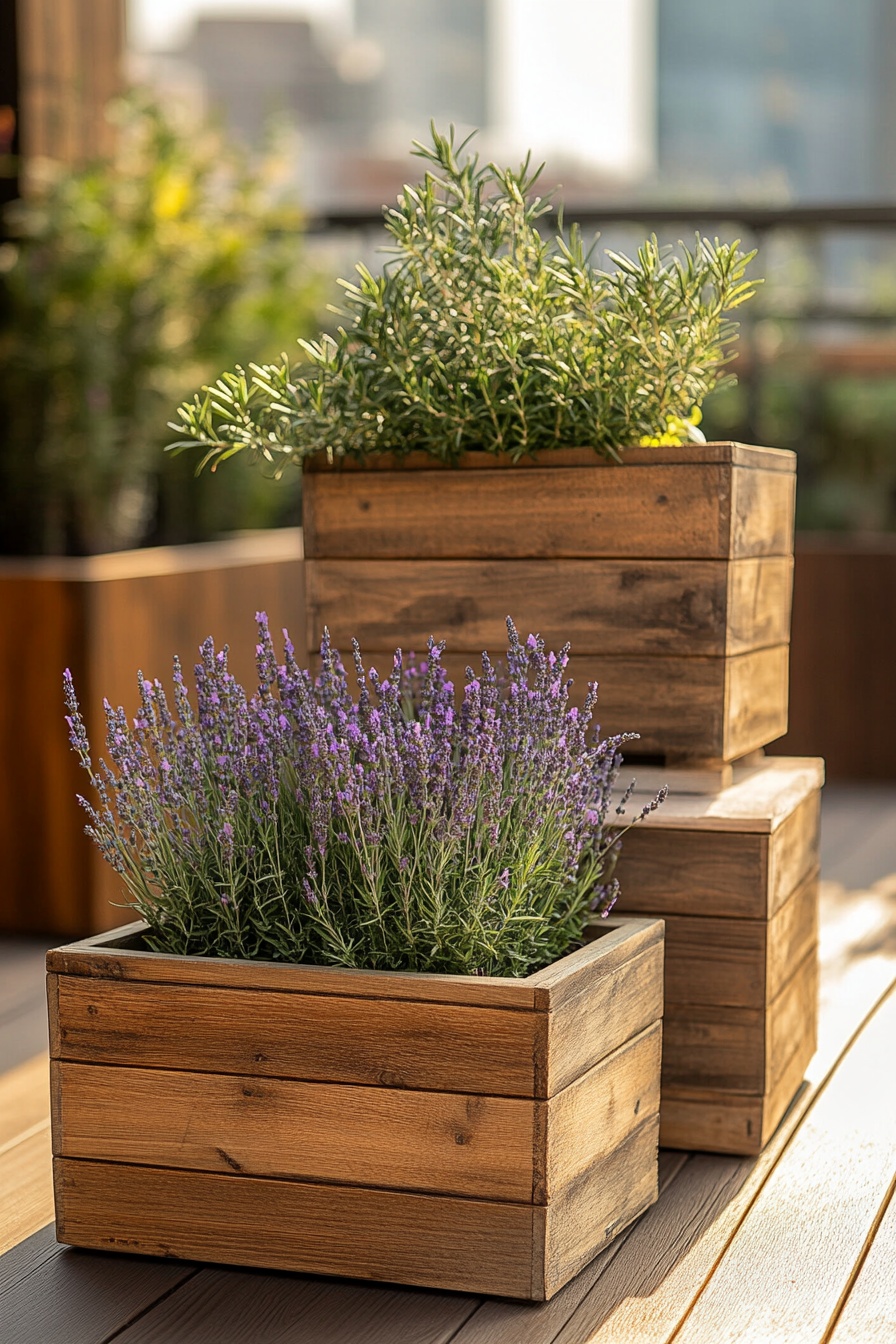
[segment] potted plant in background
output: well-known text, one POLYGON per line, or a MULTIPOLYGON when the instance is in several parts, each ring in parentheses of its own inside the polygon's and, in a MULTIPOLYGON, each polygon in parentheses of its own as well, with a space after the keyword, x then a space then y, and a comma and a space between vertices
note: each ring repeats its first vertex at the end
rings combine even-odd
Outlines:
POLYGON ((577 234, 549 236, 541 229, 550 204, 533 193, 538 174, 486 166, 434 130, 431 146, 417 145, 427 175, 384 214, 394 253, 381 276, 359 267, 356 283, 346 285, 348 321, 335 337, 303 345, 311 371, 283 362, 228 373, 180 409, 178 450, 199 444, 208 463, 245 451, 259 461, 302 464, 309 650, 326 622, 337 639, 355 630, 370 648, 387 650, 393 640, 416 646, 431 628, 450 635, 460 658, 494 640, 508 606, 550 639, 569 631, 583 681, 599 672, 604 723, 637 727, 643 750, 671 763, 712 765, 712 787, 730 777, 729 765, 785 731, 794 486, 794 454, 698 441, 699 406, 723 375, 735 329, 727 314, 752 294, 739 246, 702 239, 671 256, 650 239, 632 260, 611 253, 612 272, 601 271, 577 234))
POLYGON ((99 798, 88 806, 91 832, 144 922, 48 954, 58 1237, 71 1244, 540 1299, 550 1297, 655 1198, 663 955, 661 921, 608 919, 584 946, 586 925, 615 899, 609 864, 620 838, 606 826, 623 741, 591 733, 592 687, 581 710, 568 704, 567 649, 555 656, 534 636, 522 645, 509 621, 508 679, 502 688, 487 654, 467 677, 459 709, 437 644, 418 667, 404 668, 400 651, 383 679, 355 653, 359 698, 325 637, 317 680, 297 665, 291 645, 280 668, 261 617, 257 692, 249 701, 209 639, 203 647, 194 708, 178 666, 170 705, 160 684, 141 679, 141 710, 132 728, 124 711, 108 709, 109 765, 95 765, 68 677, 70 735, 99 798))
MULTIPOLYGON (((193 542, 284 521, 296 496, 246 469, 217 485, 160 466, 166 408, 224 361, 261 345, 278 350, 287 331, 310 323, 319 298, 297 239, 301 218, 285 193, 281 163, 274 152, 253 169, 208 126, 183 125, 137 94, 112 109, 119 123, 115 157, 76 171, 49 166, 7 216, 10 239, 0 250, 0 483, 4 504, 0 533, 0 660, 17 692, 0 721, 0 742, 5 759, 29 760, 29 770, 0 791, 0 838, 7 866, 0 903, 0 928, 75 933, 90 931, 107 909, 108 885, 63 802, 72 778, 63 743, 47 737, 39 702, 46 685, 67 663, 77 670, 92 722, 101 722, 100 686, 119 699, 129 694, 132 662, 162 671, 173 643, 213 630, 221 641, 231 633, 229 610, 267 605, 281 620, 301 620, 298 534, 291 528, 229 541, 158 549, 158 543, 193 542)), ((237 666, 251 668, 251 649, 245 659, 234 641, 237 666)))

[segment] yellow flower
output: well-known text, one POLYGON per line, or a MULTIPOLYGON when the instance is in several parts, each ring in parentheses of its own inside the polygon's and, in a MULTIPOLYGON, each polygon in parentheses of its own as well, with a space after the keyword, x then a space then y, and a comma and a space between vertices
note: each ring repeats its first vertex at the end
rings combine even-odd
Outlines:
POLYGON ((679 446, 686 443, 705 441, 704 436, 698 427, 702 420, 700 407, 694 406, 688 417, 671 416, 667 417, 664 432, 658 435, 644 437, 639 442, 639 446, 679 446))

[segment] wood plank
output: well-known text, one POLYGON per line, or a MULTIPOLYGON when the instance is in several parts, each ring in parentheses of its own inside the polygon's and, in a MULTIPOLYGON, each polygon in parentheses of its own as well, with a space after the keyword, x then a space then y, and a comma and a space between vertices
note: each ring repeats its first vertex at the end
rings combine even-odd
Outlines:
POLYGON ((543 1095, 550 1097, 569 1085, 595 1062, 663 1016, 663 946, 660 940, 623 964, 615 975, 601 979, 551 1012, 548 1017, 547 1072, 543 1095))
POLYGON ((806 798, 816 793, 824 784, 824 762, 816 757, 769 757, 761 769, 734 767, 735 783, 716 798, 681 793, 670 797, 661 810, 649 816, 642 825, 646 828, 722 831, 767 834, 775 832, 806 798))
POLYGON ((262 530, 226 540, 170 546, 150 547, 82 557, 52 556, 18 557, 0 557, 0 579, 20 578, 65 580, 82 583, 118 581, 170 576, 276 563, 292 564, 303 559, 304 552, 302 528, 276 528, 262 530))
POLYGON ((94 1344, 117 1337, 120 1330, 197 1273, 193 1266, 136 1257, 84 1254, 59 1245, 55 1238, 55 1228, 50 1224, 0 1258, 0 1316, 9 1340, 17 1344, 94 1344))
POLYGON ((622 913, 649 913, 664 917, 703 917, 708 911, 718 918, 759 921, 767 918, 767 836, 746 833, 673 829, 667 830, 641 823, 625 836, 615 872, 622 889, 616 906, 622 913))
POLYGON ((774 741, 787 730, 789 698, 789 644, 783 643, 775 648, 759 650, 726 660, 724 668, 725 678, 725 729, 721 753, 727 759, 734 760, 774 741))
POLYGON ((680 1344, 762 1339, 770 1344, 814 1344, 823 1338, 835 1318, 870 1229, 889 1193, 896 1163, 896 1076, 892 1068, 892 1044, 896 1030, 896 994, 890 994, 847 1052, 748 1213, 734 1241, 676 1337, 680 1344), (824 1247, 823 1254, 813 1255, 811 1273, 806 1272, 806 1246, 824 1247))
POLYGON ((729 563, 725 654, 732 655, 746 653, 756 649, 789 645, 793 563, 792 557, 772 557, 764 556, 733 561, 729 563))
POLYGON ((528 978, 471 977, 420 973, 376 971, 368 972, 336 967, 148 953, 139 937, 147 925, 140 921, 110 931, 103 943, 93 938, 52 950, 47 956, 48 969, 59 974, 136 983, 175 984, 278 992, 328 997, 390 1000, 527 1010, 534 1008, 535 994, 528 978))
POLYGON ((796 485, 796 476, 783 472, 735 467, 732 473, 732 518, 731 555, 738 556, 781 554, 786 555, 793 553, 796 485))
POLYGON ((479 1303, 476 1297, 317 1280, 280 1275, 243 1274, 235 1270, 203 1269, 175 1293, 160 1302, 116 1337, 116 1344, 158 1344, 163 1340, 188 1344, 219 1344, 232 1339, 254 1344, 289 1344, 300 1340, 307 1344, 430 1344, 448 1344, 479 1303))
POLYGON ((382 1001, 176 985, 100 981, 74 976, 59 976, 60 1058, 72 1061, 167 1069, 176 1061, 178 1069, 245 1075, 523 1097, 534 1095, 536 1063, 534 1058, 541 1014, 401 1001, 382 1001))
MULTIPOLYGON (((586 1344, 670 1344, 736 1234, 745 1216, 858 1026, 893 980, 896 969, 892 948, 827 962, 819 1050, 810 1067, 810 1086, 801 1094, 759 1159, 696 1155, 686 1160, 660 1201, 635 1224, 614 1255, 613 1247, 544 1307, 515 1309, 503 1303, 485 1303, 458 1335, 456 1344, 492 1344, 511 1338, 515 1344, 586 1344)), ((877 928, 886 928, 890 918, 884 902, 877 901, 877 928)), ((870 919, 856 946, 866 944, 873 926, 870 919)), ((851 939, 842 936, 838 946, 846 949, 851 939)), ((812 1234, 805 1244, 820 1244, 812 1234)))
POLYGON ((385 638, 408 648, 425 649, 429 637, 445 638, 454 651, 476 653, 487 647, 497 656, 506 645, 505 619, 510 613, 523 634, 536 629, 554 649, 569 641, 578 654, 731 655, 785 643, 789 637, 789 596, 792 562, 783 556, 734 561, 580 560, 309 560, 305 562, 309 649, 316 649, 326 624, 337 647, 357 638, 363 648, 382 648, 385 638))
MULTIPOLYGON (((598 1279, 602 1277, 643 1222, 644 1217, 621 1232, 617 1238, 551 1299, 543 1303, 512 1303, 489 1299, 483 1301, 457 1336, 457 1344, 553 1344, 557 1334, 598 1279)), ((688 1160, 683 1154, 659 1151, 659 1190, 661 1197, 680 1175, 688 1160)))
POLYGON ((544 1297, 548 1299, 594 1258, 595 1254, 656 1201, 658 1192, 656 1163, 659 1126, 659 1115, 654 1113, 605 1158, 595 1163, 564 1189, 545 1209, 547 1253, 544 1274, 544 1297))
POLYGON ((664 1017, 663 1084, 683 1088, 765 1094, 773 1088, 793 1053, 794 1045, 806 1035, 813 1040, 817 998, 817 961, 813 948, 768 1008, 732 1008, 719 1005, 666 1004, 664 1017))
POLYGON ((118 981, 185 984, 330 995, 345 998, 370 998, 520 1009, 540 1008, 545 1011, 581 991, 598 963, 603 974, 611 974, 630 956, 659 940, 661 933, 654 919, 635 920, 613 914, 600 923, 600 941, 573 952, 530 976, 513 978, 410 972, 370 971, 319 965, 171 955, 149 951, 142 940, 148 924, 139 920, 48 952, 46 959, 49 972, 118 981))
MULTIPOLYGON (((186 1169, 440 1193, 522 1202, 533 1200, 534 1102, 515 1099, 296 1082, 274 1079, 56 1063, 62 1105, 54 1142, 56 1155, 186 1169)), ((603 1087, 623 1090, 630 1070, 617 1080, 603 1069, 603 1087)), ((642 1051, 634 1060, 643 1075, 642 1051)), ((611 1109, 609 1096, 604 1101, 603 1116, 611 1109)))
MULTIPOLYGON (((775 650, 763 650, 731 660, 716 657, 596 655, 571 655, 567 673, 573 680, 570 698, 572 704, 582 705, 590 682, 598 681, 600 688, 597 718, 605 735, 628 731, 639 733, 638 752, 709 757, 721 756, 725 731, 725 669, 728 663, 754 659, 764 662, 778 658, 775 650), (658 684, 663 686, 663 696, 655 695, 658 684)), ((464 685, 467 665, 479 666, 479 656, 469 653, 453 653, 449 647, 442 661, 447 673, 459 691, 464 685)), ((391 667, 395 647, 383 649, 384 640, 377 648, 364 650, 365 663, 382 671, 391 667)))
POLYGON ((51 1150, 49 1118, 46 1118, 0 1149, 0 1255, 36 1231, 53 1218, 53 1192, 50 1172, 51 1150))
POLYGON ((792 554, 794 475, 707 463, 659 464, 630 471, 583 470, 573 466, 552 466, 543 456, 538 467, 525 473, 497 469, 473 471, 311 472, 303 487, 303 521, 308 558, 446 559, 593 558, 719 558, 792 554))
POLYGON ((769 1004, 818 940, 818 875, 817 870, 804 880, 772 920, 719 918, 696 915, 665 915, 665 953, 664 970, 666 1003, 757 1007, 769 1004))
POLYGON ((383 1281, 528 1298, 532 1290, 533 1206, 251 1178, 58 1158, 55 1162, 59 1213, 58 1236, 67 1243, 103 1250, 126 1249, 131 1252, 383 1281))
POLYGON ((815 865, 819 847, 821 799, 820 792, 813 792, 780 824, 771 842, 769 858, 769 913, 772 914, 782 906, 797 885, 815 865))
POLYGON ((896 1179, 891 1184, 880 1219, 871 1229, 871 1242, 830 1338, 828 1344, 886 1344, 896 1338, 896 1297, 893 1290, 893 1267, 896 1260, 896 1179))
POLYGON ((656 1022, 625 1044, 547 1102, 546 1141, 546 1198, 552 1200, 560 1191, 583 1175, 596 1161, 606 1159, 648 1118, 659 1113, 659 1075, 661 1052, 661 1024, 656 1022))
POLYGON ((40 1054, 0 1076, 0 1152, 24 1132, 33 1129, 49 1117, 49 1062, 46 1054, 40 1054))
MULTIPOLYGON (((332 462, 323 454, 304 460, 303 473, 326 473, 410 470, 439 470, 447 472, 463 469, 482 470, 524 470, 543 467, 546 457, 557 466, 600 467, 608 471, 618 471, 620 465, 600 455, 592 448, 566 447, 546 450, 544 454, 514 460, 510 455, 473 452, 462 454, 458 464, 441 464, 425 451, 413 451, 399 458, 388 454, 377 454, 362 461, 343 456, 332 462)), ((727 441, 655 447, 630 446, 623 449, 626 469, 681 463, 730 463, 755 469, 772 470, 793 474, 796 469, 796 454, 791 451, 727 441)))

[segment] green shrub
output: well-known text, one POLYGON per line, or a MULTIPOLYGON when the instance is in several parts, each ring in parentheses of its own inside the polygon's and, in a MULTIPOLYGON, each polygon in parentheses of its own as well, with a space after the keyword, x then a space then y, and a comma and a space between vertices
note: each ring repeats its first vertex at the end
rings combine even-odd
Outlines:
MULTIPOLYGON (((278 178, 283 176, 274 151, 255 169, 208 126, 183 126, 147 98, 136 94, 110 110, 119 123, 115 158, 75 170, 51 167, 7 216, 11 239, 0 250, 0 485, 4 501, 1 548, 8 552, 94 552, 134 545, 168 525, 156 515, 159 476, 166 475, 164 422, 173 404, 225 363, 264 347, 273 353, 298 329, 313 330, 319 300, 297 241, 302 218, 278 178)), ((188 531, 206 522, 213 528, 257 524, 275 504, 275 487, 248 473, 209 507, 203 482, 185 510, 188 531)), ((189 492, 189 474, 181 471, 175 489, 189 492)), ((176 511, 178 501, 162 500, 163 515, 176 511)))
POLYGON ((311 368, 295 370, 285 355, 278 364, 253 364, 226 374, 179 410, 177 450, 198 445, 205 450, 202 465, 248 450, 254 458, 281 465, 320 452, 362 458, 374 452, 406 453, 417 448, 449 462, 469 448, 521 456, 560 445, 588 445, 614 458, 619 447, 638 442, 678 442, 691 432, 700 406, 710 390, 725 380, 722 369, 737 328, 725 315, 753 293, 743 274, 751 257, 736 245, 700 239, 675 254, 648 239, 634 260, 608 252, 614 271, 598 270, 579 233, 543 235, 538 222, 552 207, 533 193, 538 174, 485 165, 433 129, 432 147, 415 146, 429 167, 420 186, 407 187, 384 221, 395 245, 381 276, 358 265, 356 283, 344 282, 347 324, 332 338, 300 342, 311 368))

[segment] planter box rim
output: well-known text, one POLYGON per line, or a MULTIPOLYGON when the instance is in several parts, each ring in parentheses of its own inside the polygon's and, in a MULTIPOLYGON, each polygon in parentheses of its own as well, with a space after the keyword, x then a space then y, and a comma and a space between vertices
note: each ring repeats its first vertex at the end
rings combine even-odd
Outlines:
POLYGON ((486 452, 467 452, 455 463, 445 463, 420 450, 415 450, 403 457, 387 454, 372 454, 362 462, 350 457, 341 457, 332 462, 323 454, 317 454, 303 461, 302 471, 312 473, 404 470, 509 469, 600 467, 604 468, 666 466, 678 464, 719 464, 785 472, 794 474, 796 470, 796 454, 793 450, 743 444, 733 441, 715 441, 710 443, 651 447, 635 446, 621 450, 624 460, 619 464, 601 455, 594 448, 564 447, 547 449, 514 462, 509 455, 486 452))
POLYGON ((78 582, 121 580, 231 568, 241 566, 303 559, 302 529, 298 527, 260 529, 219 540, 188 543, 182 545, 150 547, 78 557, 64 556, 0 557, 0 579, 48 579, 78 582))
POLYGON ((195 956, 160 952, 141 947, 128 947, 126 942, 138 938, 149 927, 142 919, 110 931, 48 950, 46 964, 48 973, 155 981, 154 966, 163 980, 175 979, 178 971, 198 985, 251 985, 252 980, 265 981, 257 987, 313 994, 421 999, 477 1005, 487 1000, 492 1006, 534 1009, 553 1007, 575 995, 592 969, 603 960, 610 961, 631 939, 639 936, 645 950, 663 937, 663 919, 651 916, 612 915, 601 921, 600 935, 542 969, 522 978, 362 969, 304 963, 195 956))

